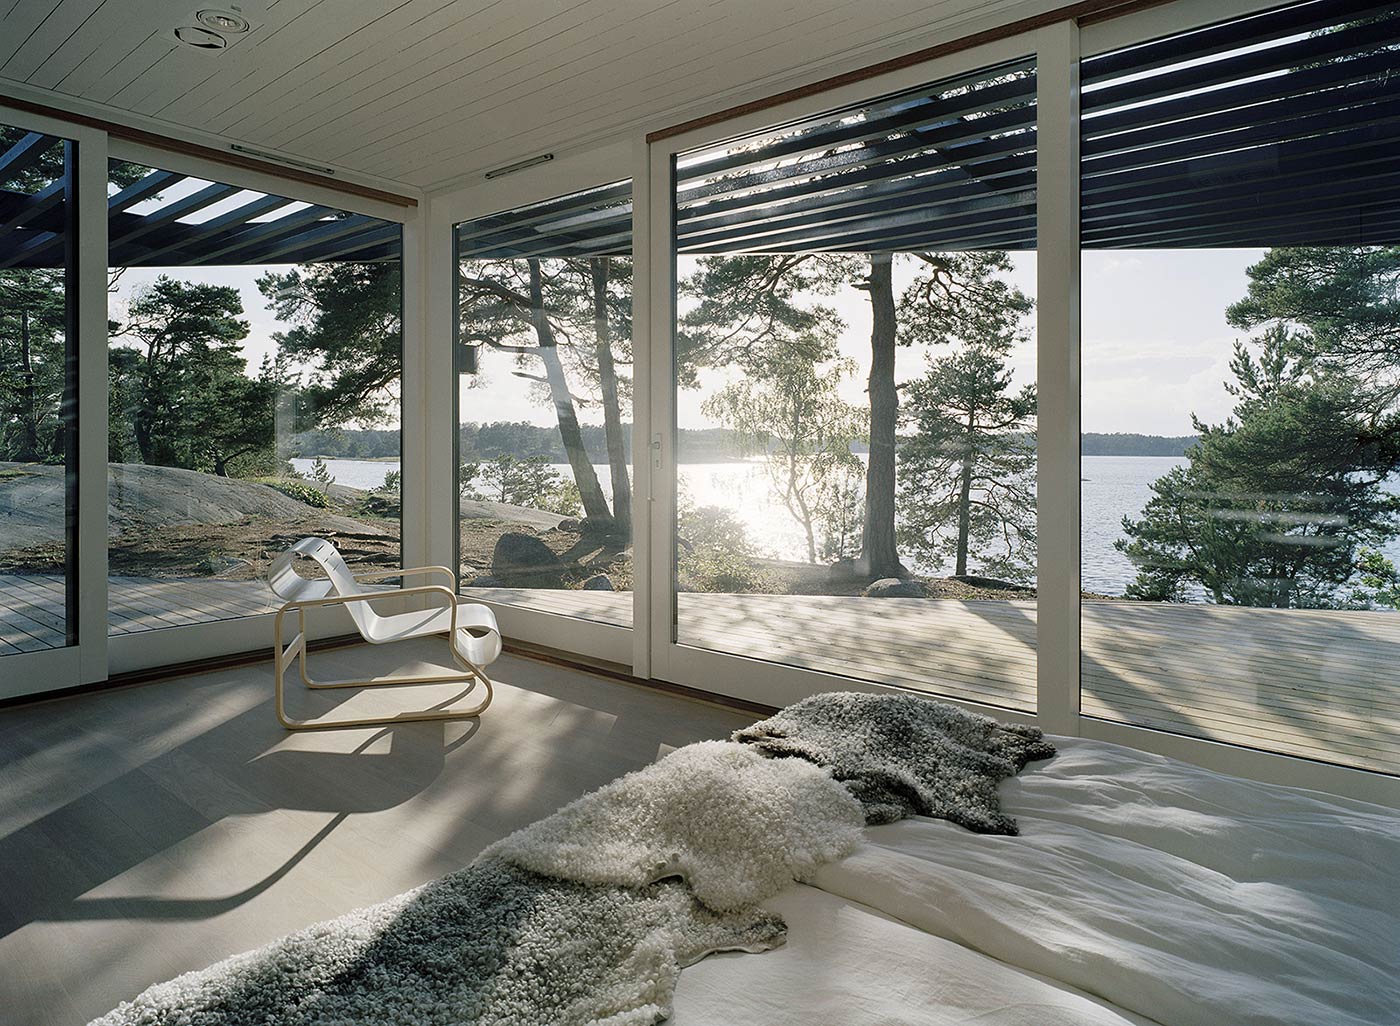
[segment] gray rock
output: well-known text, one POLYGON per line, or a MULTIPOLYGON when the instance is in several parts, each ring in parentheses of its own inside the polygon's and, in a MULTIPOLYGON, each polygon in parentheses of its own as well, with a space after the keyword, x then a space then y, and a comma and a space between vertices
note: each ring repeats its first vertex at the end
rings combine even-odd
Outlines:
POLYGON ((569 533, 581 533, 583 528, 583 523, 577 518, 567 517, 560 520, 556 526, 558 531, 569 533))
POLYGON ((922 583, 916 580, 903 580, 896 578, 884 578, 874 582, 867 587, 863 593, 864 597, 885 598, 921 598, 926 597, 926 591, 922 583))
POLYGON ((582 586, 582 590, 609 591, 616 591, 613 585, 608 577, 602 574, 599 574, 587 579, 582 586))
POLYGON ((493 551, 491 571, 494 576, 505 576, 515 573, 527 573, 545 571, 556 571, 562 568, 563 564, 551 549, 536 536, 517 532, 507 532, 499 537, 493 551))
POLYGON ((472 578, 466 582, 465 587, 474 588, 494 588, 503 586, 501 581, 497 578, 490 575, 480 575, 472 578))

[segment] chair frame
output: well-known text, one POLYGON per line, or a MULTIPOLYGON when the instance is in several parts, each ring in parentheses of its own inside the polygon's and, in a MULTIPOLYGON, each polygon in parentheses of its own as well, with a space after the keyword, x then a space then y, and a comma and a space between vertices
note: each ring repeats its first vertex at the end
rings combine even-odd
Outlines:
MULTIPOLYGON (((456 648, 458 597, 453 589, 439 584, 426 584, 407 588, 288 601, 277 612, 274 623, 275 707, 278 720, 287 730, 336 729, 383 725, 392 723, 465 719, 477 717, 492 703, 493 683, 482 668, 463 658, 456 648), (360 680, 317 680, 307 673, 307 609, 334 607, 383 599, 430 595, 444 597, 451 610, 450 630, 422 637, 445 636, 454 662, 462 668, 460 673, 423 675, 383 675, 360 680), (433 709, 415 710, 385 717, 295 719, 288 715, 285 708, 285 672, 293 661, 298 661, 302 683, 310 690, 381 687, 420 684, 479 682, 485 689, 485 697, 476 705, 463 709, 433 709), (297 634, 284 646, 284 619, 292 611, 298 615, 297 634)), ((455 585, 455 578, 448 568, 439 565, 382 571, 353 575, 356 582, 363 583, 385 579, 440 574, 455 585)))

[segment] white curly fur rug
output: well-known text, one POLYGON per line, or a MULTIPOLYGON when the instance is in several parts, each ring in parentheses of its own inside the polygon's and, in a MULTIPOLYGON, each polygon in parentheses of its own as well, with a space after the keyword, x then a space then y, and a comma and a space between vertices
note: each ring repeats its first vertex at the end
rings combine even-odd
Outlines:
POLYGON ((482 857, 499 857, 540 874, 583 883, 640 886, 671 876, 681 876, 700 901, 719 912, 755 905, 824 864, 849 854, 859 843, 866 817, 858 800, 824 768, 801 759, 770 759, 754 746, 710 740, 681 748, 654 764, 616 780, 490 846, 482 857))

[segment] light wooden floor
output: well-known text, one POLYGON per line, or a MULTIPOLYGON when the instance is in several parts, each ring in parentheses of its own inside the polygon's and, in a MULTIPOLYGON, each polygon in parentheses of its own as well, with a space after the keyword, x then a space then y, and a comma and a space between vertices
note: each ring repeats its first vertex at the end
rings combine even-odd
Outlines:
MULTIPOLYGON (((495 703, 479 721, 289 735, 276 725, 270 703, 270 667, 258 665, 0 711, 0 1021, 7 1026, 80 1026, 148 985, 278 937, 292 930, 384 898, 463 866, 486 844, 597 786, 694 740, 722 737, 755 717, 523 658, 504 656, 492 669, 500 685, 495 703)), ((318 654, 327 675, 398 667, 394 650, 359 647, 318 654)), ((351 699, 407 703, 423 696, 401 691, 351 699)))
MULTIPOLYGON (((1115 602, 1085 602, 1082 608, 1082 709, 1088 715, 1384 772, 1400 770, 1400 613, 1284 610, 1115 602)), ((1028 602, 928 600, 867 600, 844 597, 681 594, 678 598, 681 643, 1014 708, 1035 709, 1036 607, 1028 602)), ((111 631, 121 633, 267 611, 273 596, 261 582, 182 581, 112 578, 111 631)), ((0 635, 0 652, 62 644, 62 588, 57 578, 0 577, 0 635)), ((628 593, 487 589, 480 596, 560 614, 630 625, 632 596, 628 593)))

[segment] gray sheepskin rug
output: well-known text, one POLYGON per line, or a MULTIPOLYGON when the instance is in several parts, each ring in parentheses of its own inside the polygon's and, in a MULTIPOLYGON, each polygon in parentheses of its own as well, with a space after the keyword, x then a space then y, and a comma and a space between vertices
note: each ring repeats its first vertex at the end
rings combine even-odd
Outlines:
POLYGON ((652 765, 618 779, 489 847, 483 857, 498 857, 543 875, 585 883, 638 887, 671 876, 681 876, 699 901, 718 912, 753 906, 824 864, 847 855, 860 843, 865 819, 860 803, 826 769, 808 762, 769 759, 757 747, 711 740, 683 747, 652 765))
POLYGON ((681 968, 720 950, 760 951, 782 944, 785 929, 779 917, 759 910, 721 916, 702 907, 679 881, 636 888, 590 886, 541 877, 496 859, 484 859, 463 870, 388 901, 297 932, 270 945, 152 987, 89 1026, 542 1026, 646 1026, 670 1015, 671 996, 681 968))
POLYGON ((827 768, 859 798, 869 824, 888 823, 914 814, 943 818, 979 833, 1017 835, 1015 820, 1001 812, 997 791, 998 782, 1014 775, 1030 761, 1052 757, 1056 751, 1037 728, 996 722, 992 718, 912 695, 836 692, 817 695, 787 707, 773 716, 734 733, 733 738, 773 756, 795 756, 827 768))

